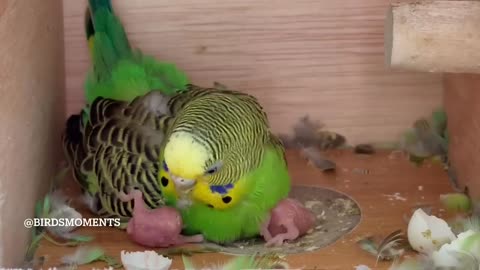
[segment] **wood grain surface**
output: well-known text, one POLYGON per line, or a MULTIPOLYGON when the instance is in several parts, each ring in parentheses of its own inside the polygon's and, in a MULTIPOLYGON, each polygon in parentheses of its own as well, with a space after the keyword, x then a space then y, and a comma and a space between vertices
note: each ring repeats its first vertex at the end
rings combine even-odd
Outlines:
MULTIPOLYGON (((435 107, 442 103, 441 75, 390 71, 384 67, 384 20, 389 0, 346 0, 342 1, 312 0, 235 0, 225 1, 203 0, 144 0, 140 1, 122 0, 113 0, 114 9, 121 19, 133 45, 163 60, 175 62, 190 75, 192 81, 197 84, 208 86, 214 81, 218 81, 230 87, 249 92, 258 97, 270 116, 273 128, 276 132, 289 132, 297 119, 306 114, 310 114, 312 118, 323 121, 328 127, 345 135, 351 143, 389 141, 393 140, 419 116, 428 114, 435 107)), ((83 82, 90 62, 87 50, 83 24, 86 0, 64 0, 67 94, 67 114, 76 113, 83 105, 83 82)))
MULTIPOLYGON (((314 270, 350 270, 359 265, 366 265, 375 270, 387 270, 392 262, 380 262, 376 266, 375 257, 361 250, 355 242, 366 236, 384 237, 396 230, 401 229, 406 233, 407 225, 404 216, 408 217, 417 207, 428 205, 433 206, 433 214, 444 217, 445 212, 439 211, 439 195, 444 193, 451 192, 447 177, 441 166, 427 163, 422 167, 418 168, 404 157, 383 152, 370 156, 355 155, 348 151, 331 151, 326 155, 338 164, 337 174, 325 174, 307 164, 297 151, 287 151, 287 157, 289 166, 294 184, 310 186, 320 186, 333 189, 348 195, 358 203, 362 212, 362 218, 359 225, 350 233, 341 238, 328 247, 312 252, 288 256, 287 261, 293 269, 314 270)), ((114 228, 90 227, 79 229, 78 234, 95 236, 95 241, 90 244, 103 247, 107 254, 120 260, 120 251, 143 251, 147 249, 129 241, 126 233, 114 228)), ((47 261, 43 269, 58 265, 60 258, 75 251, 74 247, 65 247, 55 246, 43 240, 36 256, 47 256, 47 261)), ((205 266, 224 261, 227 257, 221 254, 199 254, 192 256, 193 260, 205 266)), ((172 270, 183 269, 181 257, 174 257, 172 270)), ((79 270, 96 268, 103 269, 105 263, 97 263, 80 267, 79 270)), ((72 185, 68 185, 70 194, 78 192, 72 185)))
POLYGON ((446 73, 480 73, 480 68, 478 64, 480 57, 478 46, 480 42, 480 35, 477 30, 480 22, 480 1, 465 1, 435 0, 409 3, 399 3, 392 6, 385 23, 386 49, 386 58, 388 65, 396 69, 425 72, 446 73))
POLYGON ((34 215, 34 202, 45 194, 53 177, 57 172, 56 167, 60 152, 60 128, 64 123, 64 68, 62 36, 63 32, 61 15, 62 9, 60 0, 36 1, 25 0, 11 1, 1 0, 0 5, 0 96, 0 151, 1 155, 0 166, 0 268, 18 267, 22 261, 31 235, 30 230, 22 225, 25 219, 34 215))
POLYGON ((445 85, 446 111, 448 115, 449 127, 449 152, 450 158, 457 173, 459 183, 462 189, 468 185, 471 197, 477 201, 480 201, 480 182, 478 178, 480 171, 479 163, 480 159, 479 153, 480 149, 479 137, 480 133, 480 121, 478 117, 480 114, 480 75, 476 74, 447 74, 444 81, 445 85))

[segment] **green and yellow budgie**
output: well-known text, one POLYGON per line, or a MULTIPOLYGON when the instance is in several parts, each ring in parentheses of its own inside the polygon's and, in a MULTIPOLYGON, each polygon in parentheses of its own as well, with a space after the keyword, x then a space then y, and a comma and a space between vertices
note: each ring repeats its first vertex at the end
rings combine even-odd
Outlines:
POLYGON ((184 234, 202 234, 206 240, 221 243, 225 243, 258 235, 262 224, 279 201, 287 197, 290 190, 290 179, 282 143, 270 130, 266 114, 254 96, 220 87, 204 88, 188 84, 187 77, 172 64, 160 63, 139 53, 132 53, 120 21, 114 16, 109 0, 89 0, 93 22, 87 29, 94 67, 86 80, 87 107, 81 114, 69 118, 64 138, 64 146, 75 176, 89 198, 93 198, 92 209, 101 215, 131 217, 132 203, 122 203, 115 193, 135 185, 142 190, 146 204, 153 209, 165 204, 177 207, 183 216, 184 234))
POLYGON ((158 187, 156 175, 158 171, 158 156, 163 133, 156 117, 164 108, 167 97, 184 88, 189 83, 187 76, 172 63, 161 62, 132 48, 129 42, 124 29, 119 20, 113 12, 110 0, 89 0, 85 23, 88 45, 92 61, 92 66, 85 81, 86 106, 80 114, 70 116, 63 139, 65 152, 77 180, 83 189, 91 209, 101 215, 130 216, 132 203, 121 203, 110 190, 126 190, 127 186, 140 183, 146 203, 151 207, 158 207, 162 201, 161 192, 158 187), (115 103, 121 100, 125 103, 115 103))
POLYGON ((171 121, 165 138, 161 156, 162 165, 160 176, 161 188, 167 204, 176 206, 181 211, 187 235, 200 233, 208 240, 221 243, 231 242, 241 238, 252 237, 258 234, 261 226, 272 208, 281 200, 287 197, 290 190, 290 178, 284 153, 284 148, 279 139, 271 133, 265 112, 254 97, 240 92, 213 88, 207 89, 190 85, 188 90, 171 98, 168 104, 176 118, 171 121))

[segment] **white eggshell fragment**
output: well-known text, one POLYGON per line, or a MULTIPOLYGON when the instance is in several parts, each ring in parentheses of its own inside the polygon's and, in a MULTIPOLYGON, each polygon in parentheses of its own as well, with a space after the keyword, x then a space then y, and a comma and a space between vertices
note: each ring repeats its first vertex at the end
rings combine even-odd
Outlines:
POLYGON ((154 251, 134 252, 128 252, 121 250, 121 259, 122 263, 126 270, 166 270, 170 269, 172 263, 171 259, 158 254, 154 251))
POLYGON ((467 231, 459 234, 457 239, 448 244, 443 245, 439 250, 432 253, 432 258, 434 263, 436 267, 460 267, 461 262, 458 256, 454 256, 457 254, 463 254, 474 257, 474 261, 480 261, 480 232, 476 232, 472 230, 467 231))
POLYGON ((434 216, 427 215, 423 210, 419 208, 414 213, 409 221, 407 234, 409 243, 413 249, 421 253, 430 254, 434 251, 438 250, 442 245, 450 242, 456 239, 455 235, 452 231, 447 222, 434 216))

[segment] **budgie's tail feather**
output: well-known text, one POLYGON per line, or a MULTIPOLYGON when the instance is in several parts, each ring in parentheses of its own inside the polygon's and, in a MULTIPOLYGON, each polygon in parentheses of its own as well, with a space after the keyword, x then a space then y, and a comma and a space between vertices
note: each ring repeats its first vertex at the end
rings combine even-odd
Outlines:
POLYGON ((87 10, 85 18, 85 27, 86 37, 88 41, 88 45, 94 68, 94 73, 96 77, 100 79, 107 76, 120 59, 129 58, 132 54, 132 50, 124 29, 120 21, 113 11, 111 0, 89 0, 89 7, 87 10))
POLYGON ((95 32, 93 22, 91 15, 90 9, 87 8, 85 14, 85 30, 86 36, 88 43, 88 47, 90 54, 90 55, 93 60, 94 38, 94 34, 95 32))

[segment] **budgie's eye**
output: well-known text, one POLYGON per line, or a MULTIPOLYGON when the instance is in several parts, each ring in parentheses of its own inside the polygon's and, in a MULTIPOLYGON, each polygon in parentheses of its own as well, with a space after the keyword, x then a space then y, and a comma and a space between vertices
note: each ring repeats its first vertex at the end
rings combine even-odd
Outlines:
POLYGON ((213 168, 212 168, 206 171, 207 174, 212 174, 216 172, 217 170, 217 168, 215 167, 213 168))
POLYGON ((163 161, 163 168, 167 173, 169 171, 168 167, 165 161, 163 161))
POLYGON ((218 162, 212 166, 207 170, 206 170, 205 174, 206 174, 210 175, 216 173, 222 166, 222 162, 218 162))

